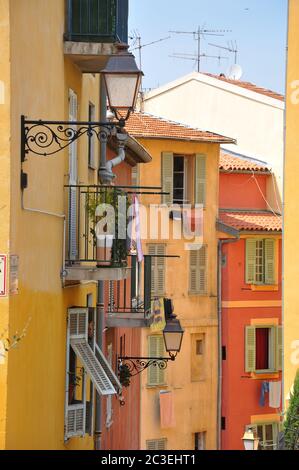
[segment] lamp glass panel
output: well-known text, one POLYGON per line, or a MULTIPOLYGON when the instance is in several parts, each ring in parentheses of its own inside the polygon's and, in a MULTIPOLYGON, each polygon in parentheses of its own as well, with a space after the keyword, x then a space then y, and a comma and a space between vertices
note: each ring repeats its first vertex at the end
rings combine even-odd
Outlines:
POLYGON ((169 333, 166 332, 165 334, 164 332, 165 344, 166 349, 169 353, 169 351, 173 351, 173 352, 177 351, 177 353, 180 349, 182 337, 182 333, 177 333, 173 332, 169 333))
POLYGON ((106 74, 105 78, 107 91, 110 107, 113 108, 128 109, 134 107, 137 95, 136 91, 138 82, 140 82, 139 76, 134 74, 106 74))

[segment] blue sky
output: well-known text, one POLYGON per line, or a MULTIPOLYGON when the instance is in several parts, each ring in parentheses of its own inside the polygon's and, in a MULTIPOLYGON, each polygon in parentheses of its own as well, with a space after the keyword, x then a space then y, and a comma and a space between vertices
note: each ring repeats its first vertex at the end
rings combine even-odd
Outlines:
MULTIPOLYGON (((237 40, 239 51, 238 62, 243 68, 242 80, 249 81, 273 90, 284 93, 286 40, 287 30, 287 0, 135 0, 130 0, 130 8, 129 31, 130 35, 134 35, 134 31, 138 31, 144 44, 169 36, 169 30, 195 31, 199 26, 204 26, 208 29, 222 29, 233 30, 222 37, 207 37, 202 42, 202 52, 211 55, 218 55, 220 50, 209 46, 209 42, 225 46, 229 40, 237 40)), ((143 48, 142 53, 142 68, 145 74, 144 87, 149 88, 154 88, 184 75, 196 69, 195 62, 187 60, 180 60, 168 57, 174 53, 185 53, 192 54, 196 53, 197 45, 192 36, 172 34, 169 40, 143 48)), ((222 55, 229 57, 229 60, 223 60, 220 65, 218 59, 202 59, 201 71, 219 74, 226 71, 233 62, 233 55, 222 50, 222 55)), ((134 51, 136 59, 139 51, 134 51)))

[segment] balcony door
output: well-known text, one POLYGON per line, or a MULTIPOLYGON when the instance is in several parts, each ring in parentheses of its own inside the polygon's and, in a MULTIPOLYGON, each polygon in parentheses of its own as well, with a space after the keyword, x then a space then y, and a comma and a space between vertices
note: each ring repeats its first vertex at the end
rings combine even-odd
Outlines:
MULTIPOLYGON (((76 260, 78 256, 77 224, 77 211, 78 213, 77 205, 77 188, 70 188, 69 197, 69 256, 71 260, 76 260)), ((78 179, 78 172, 77 149, 77 140, 69 145, 69 185, 77 185, 78 179)), ((73 122, 77 122, 77 116, 78 102, 77 95, 74 91, 70 89, 69 92, 69 121, 73 122)))

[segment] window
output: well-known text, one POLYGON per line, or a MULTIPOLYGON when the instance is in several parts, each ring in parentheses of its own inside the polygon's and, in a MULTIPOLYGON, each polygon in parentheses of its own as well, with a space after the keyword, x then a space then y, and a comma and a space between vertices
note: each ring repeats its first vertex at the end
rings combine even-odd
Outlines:
POLYGON ((276 371, 282 370, 282 326, 247 326, 245 334, 245 368, 246 372, 258 372, 256 373, 276 371))
POLYGON ((165 263, 166 245, 162 244, 148 244, 148 255, 152 256, 151 261, 151 293, 152 297, 163 297, 165 293, 165 263))
POLYGON ((146 450, 166 450, 167 448, 167 439, 162 438, 162 439, 151 440, 147 440, 146 443, 146 450))
POLYGON ((163 192, 168 193, 161 198, 165 204, 201 204, 205 205, 206 195, 206 156, 201 154, 191 155, 180 155, 169 152, 164 152, 162 155, 162 182, 163 192))
POLYGON ((207 292, 207 247, 203 246, 200 250, 191 250, 190 253, 189 276, 189 295, 205 295, 207 292))
MULTIPOLYGON (((164 357, 165 352, 165 348, 163 335, 153 335, 148 337, 148 345, 149 357, 164 357)), ((148 386, 154 386, 165 385, 165 370, 161 369, 157 366, 151 365, 148 369, 148 386)))
POLYGON ((252 429, 255 435, 255 436, 259 438, 259 446, 261 450, 275 450, 277 445, 277 440, 279 429, 279 423, 260 423, 258 424, 246 425, 246 430, 252 429))
POLYGON ((195 433, 194 438, 194 449, 197 450, 206 450, 206 432, 198 432, 200 433, 195 433))
POLYGON ((191 337, 191 381, 194 382, 201 381, 205 379, 205 334, 192 334, 191 337))
POLYGON ((275 244, 275 239, 246 239, 246 283, 261 285, 266 284, 271 285, 276 283, 276 277, 275 244))
MULTIPOLYGON (((95 169, 95 137, 93 134, 88 136, 88 164, 89 168, 94 169, 95 169)), ((94 104, 90 103, 89 102, 88 117, 88 121, 91 122, 95 122, 96 118, 95 113, 95 108, 94 104)))

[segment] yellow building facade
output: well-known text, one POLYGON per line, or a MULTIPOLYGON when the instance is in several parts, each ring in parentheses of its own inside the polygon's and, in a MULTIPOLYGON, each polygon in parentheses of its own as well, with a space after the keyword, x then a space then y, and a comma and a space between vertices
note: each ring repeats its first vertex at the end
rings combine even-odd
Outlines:
POLYGON ((97 183, 98 156, 97 143, 94 148, 95 159, 93 166, 88 163, 88 140, 78 141, 75 174, 72 181, 69 149, 48 157, 38 157, 29 152, 23 165, 23 170, 28 176, 28 187, 22 191, 20 187, 21 161, 21 116, 34 120, 54 120, 67 121, 71 118, 82 121, 90 121, 90 106, 93 106, 94 120, 100 120, 100 74, 82 73, 89 71, 77 61, 84 58, 85 51, 89 46, 88 64, 99 70, 98 60, 113 53, 113 44, 98 44, 102 54, 93 51, 90 44, 85 43, 83 48, 71 41, 65 43, 66 5, 65 0, 0 0, 0 76, 1 90, 0 113, 0 250, 3 268, 6 262, 6 273, 2 272, 2 284, 7 283, 0 299, 0 333, 3 339, 12 339, 17 332, 21 335, 26 326, 26 336, 22 338, 17 347, 6 353, 2 342, 0 365, 0 449, 94 449, 93 435, 87 433, 83 436, 65 440, 66 362, 67 317, 69 308, 75 306, 96 307, 96 281, 65 283, 62 279, 63 260, 65 256, 64 242, 65 184, 93 184, 97 183), (75 111, 70 109, 70 96, 76 96, 75 111))
MULTIPOLYGON (((218 372, 218 325, 217 302, 217 242, 216 221, 218 214, 220 141, 234 141, 211 134, 207 139, 199 130, 190 137, 188 129, 147 115, 138 114, 131 117, 127 129, 152 156, 152 162, 139 170, 138 183, 142 186, 157 186, 170 193, 154 200, 148 196, 141 196, 141 203, 147 207, 147 226, 142 218, 143 253, 157 256, 152 272, 152 287, 153 297, 165 297, 173 301, 174 311, 185 331, 181 351, 174 362, 169 362, 166 371, 160 371, 152 366, 142 374, 141 391, 141 449, 172 450, 217 449, 217 402, 218 372), (172 204, 176 198, 183 198, 192 204, 203 202, 203 235, 189 240, 183 237, 176 238, 182 227, 182 220, 170 214, 172 204), (160 225, 157 229, 158 237, 154 239, 151 231, 159 216, 150 217, 150 204, 162 202, 169 206, 160 209, 160 225), (175 187, 177 176, 184 171, 184 195, 180 196, 175 187), (162 224, 169 222, 169 237, 163 235, 162 224), (201 250, 189 251, 190 244, 200 244, 201 250), (163 411, 162 394, 167 394, 167 403, 163 411), (178 167, 184 158, 184 167, 178 167)), ((142 357, 167 356, 163 343, 162 331, 155 331, 155 325, 142 331, 142 357)))
POLYGON ((285 163, 284 216, 284 292, 283 311, 284 333, 284 393, 285 405, 287 406, 295 376, 299 366, 299 324, 298 301, 298 267, 297 256, 299 245, 297 232, 298 220, 298 179, 299 163, 298 159, 299 145, 298 133, 299 119, 299 101, 298 97, 299 83, 299 65, 298 61, 299 47, 299 4, 298 0, 289 0, 289 13, 287 73, 286 119, 285 163))

